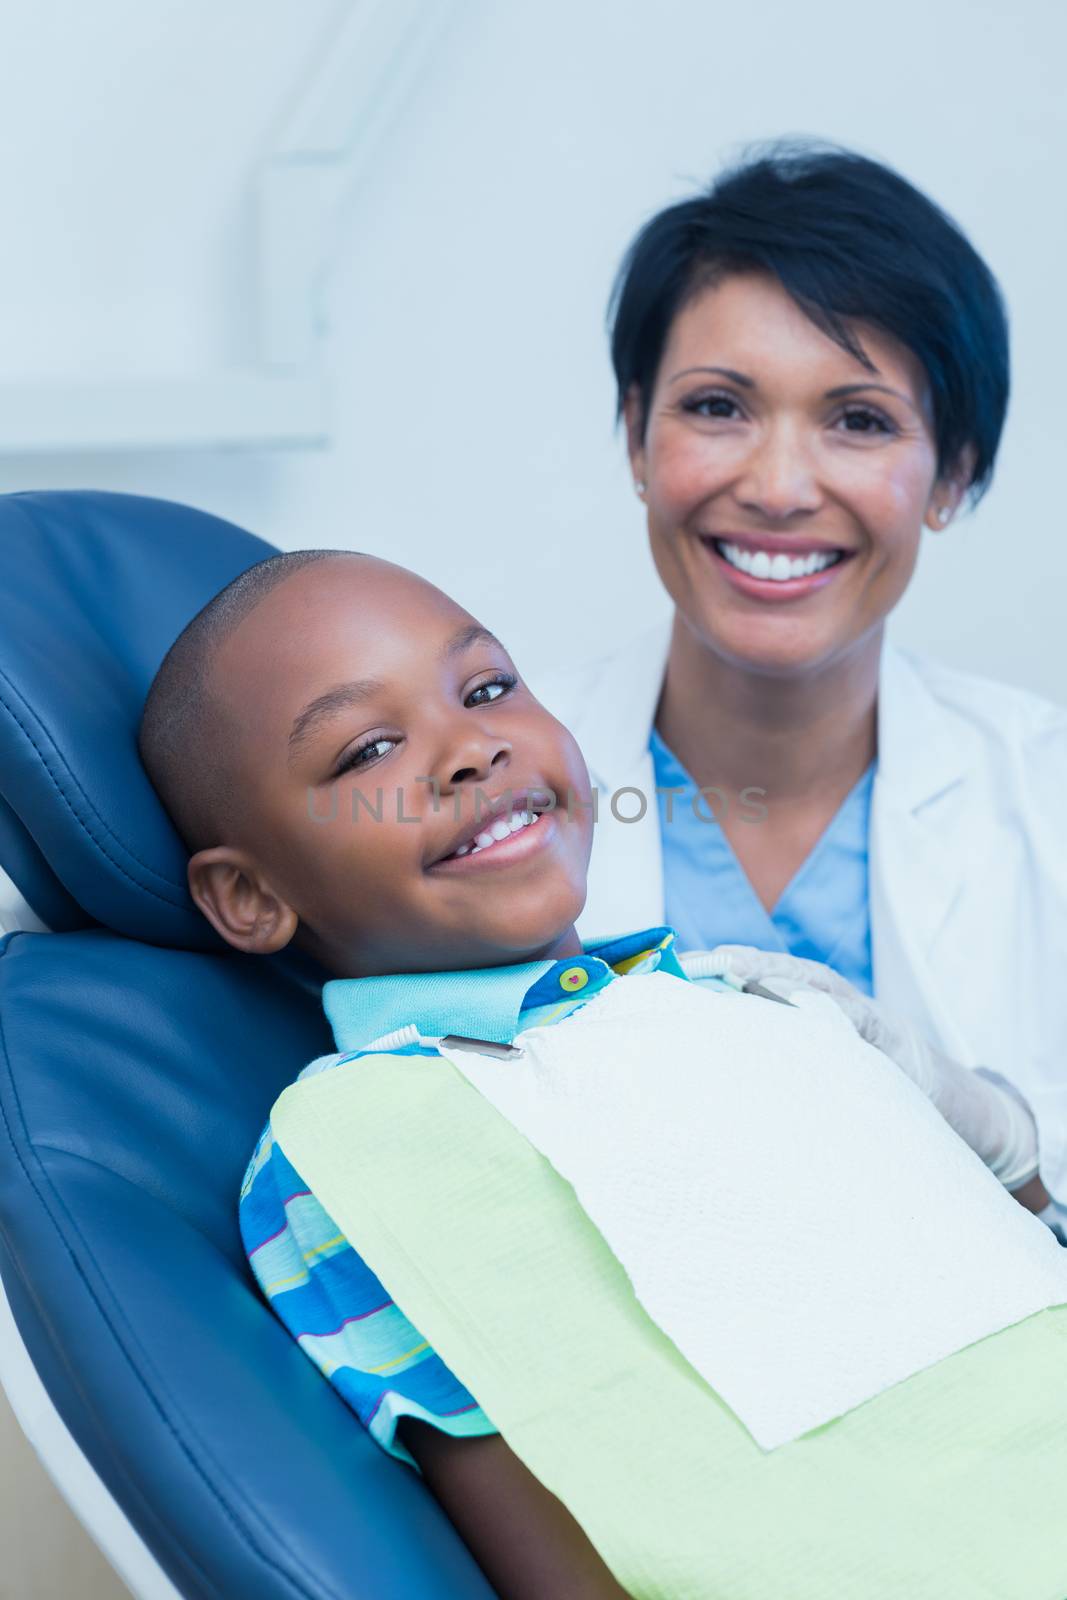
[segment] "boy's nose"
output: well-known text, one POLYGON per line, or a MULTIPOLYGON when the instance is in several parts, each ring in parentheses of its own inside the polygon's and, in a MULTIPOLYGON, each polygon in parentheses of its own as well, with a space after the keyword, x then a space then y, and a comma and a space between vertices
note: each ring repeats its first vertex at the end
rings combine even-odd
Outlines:
POLYGON ((454 788, 466 783, 481 783, 487 781, 491 774, 510 763, 511 743, 500 737, 488 737, 476 735, 465 739, 463 746, 450 752, 442 776, 445 787, 454 788))

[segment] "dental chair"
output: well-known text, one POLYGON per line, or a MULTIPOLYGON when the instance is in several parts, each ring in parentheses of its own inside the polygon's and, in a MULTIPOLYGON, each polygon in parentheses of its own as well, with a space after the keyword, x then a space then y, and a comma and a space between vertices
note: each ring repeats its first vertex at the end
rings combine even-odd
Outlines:
POLYGON ((411 1469, 386 1458, 261 1300, 245 1261, 236 1219, 239 1180, 274 1099, 308 1059, 331 1047, 313 985, 286 961, 246 959, 226 949, 196 912, 186 892, 183 849, 139 764, 134 735, 153 671, 182 627, 217 590, 273 548, 222 520, 175 504, 122 495, 55 491, 0 497, 0 927, 0 1006, 0 1381, 46 1468, 138 1600, 491 1600, 492 1590, 436 1502, 411 1469))

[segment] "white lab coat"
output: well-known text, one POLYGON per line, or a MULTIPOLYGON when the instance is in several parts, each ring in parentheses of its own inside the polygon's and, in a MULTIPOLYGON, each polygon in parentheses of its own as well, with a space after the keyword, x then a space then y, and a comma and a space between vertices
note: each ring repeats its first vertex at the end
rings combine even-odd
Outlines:
MULTIPOLYGON (((1038 1117, 1043 1180, 1060 1202, 1067 1202, 1067 711, 1028 693, 945 667, 887 645, 883 653, 878 704, 878 766, 872 794, 870 841, 870 902, 874 987, 878 1002, 918 1023, 930 1039, 961 1064, 991 1066, 1019 1085, 1038 1117)), ((664 921, 663 867, 653 766, 647 743, 660 692, 670 634, 669 623, 644 634, 590 667, 532 678, 532 690, 577 736, 600 796, 587 903, 578 927, 584 937, 607 935, 664 921), (611 814, 610 796, 630 787, 649 800, 641 820, 622 823, 611 814)), ((618 798, 618 811, 630 817, 641 808, 635 794, 618 798)))

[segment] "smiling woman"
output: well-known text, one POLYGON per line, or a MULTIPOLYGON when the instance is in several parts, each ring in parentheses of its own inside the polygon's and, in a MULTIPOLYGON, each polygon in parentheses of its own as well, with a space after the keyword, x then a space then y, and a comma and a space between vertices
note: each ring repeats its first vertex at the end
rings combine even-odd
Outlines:
POLYGON ((849 656, 848 671, 856 674, 858 647, 872 679, 880 648, 880 624, 903 592, 915 567, 922 521, 945 521, 962 496, 974 452, 968 449, 955 475, 939 474, 929 389, 918 360, 895 340, 873 328, 865 331, 864 348, 877 376, 855 382, 858 360, 815 326, 775 277, 756 271, 734 275, 694 296, 674 320, 646 414, 635 386, 625 403, 634 469, 645 488, 652 548, 659 573, 702 638, 716 640, 715 660, 768 672, 815 671, 849 656), (700 357, 721 348, 746 367, 700 365, 700 357))
MULTIPOLYGON (((1059 823, 1067 781, 1067 713, 1032 697, 897 651, 885 642, 885 624, 913 577, 924 529, 937 534, 990 486, 1010 389, 1007 317, 995 278, 955 223, 907 180, 875 160, 811 141, 786 141, 757 151, 699 195, 655 214, 626 253, 612 299, 612 354, 630 461, 657 571, 676 608, 671 627, 624 646, 594 669, 541 680, 544 697, 577 734, 601 795, 627 787, 648 802, 625 818, 601 811, 582 931, 666 920, 689 950, 744 944, 768 954, 727 957, 756 980, 801 959, 827 964, 960 1062, 997 1068, 1021 1090, 1038 1122, 1043 1177, 1067 1201, 1067 1000, 1052 954, 1067 941, 1067 865, 1059 823)), ((874 1004, 855 995, 873 1034, 884 1025, 874 1004)))

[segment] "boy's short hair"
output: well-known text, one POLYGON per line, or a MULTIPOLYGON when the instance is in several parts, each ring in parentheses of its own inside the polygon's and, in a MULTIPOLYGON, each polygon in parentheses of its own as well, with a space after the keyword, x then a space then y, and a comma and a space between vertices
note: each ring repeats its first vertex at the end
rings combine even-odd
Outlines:
POLYGON ((269 592, 306 565, 330 558, 342 559, 356 552, 315 549, 276 554, 254 565, 227 585, 194 616, 167 652, 149 688, 138 732, 138 747, 142 763, 187 848, 192 852, 224 842, 237 813, 228 755, 237 731, 213 690, 211 668, 217 650, 238 625, 255 610, 269 592))

